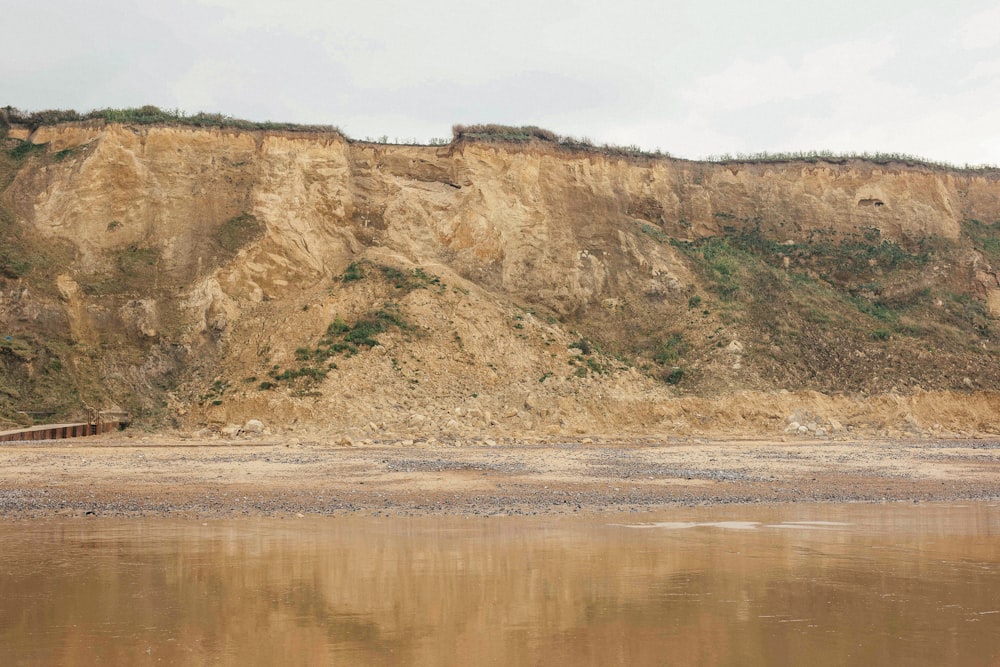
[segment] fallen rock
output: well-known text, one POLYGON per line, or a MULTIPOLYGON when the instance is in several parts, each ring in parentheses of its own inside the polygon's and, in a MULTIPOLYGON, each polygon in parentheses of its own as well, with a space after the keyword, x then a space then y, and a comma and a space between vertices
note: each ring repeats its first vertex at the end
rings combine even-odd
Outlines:
POLYGON ((264 423, 257 419, 249 419, 244 425, 242 429, 244 433, 258 435, 263 433, 265 429, 264 423))

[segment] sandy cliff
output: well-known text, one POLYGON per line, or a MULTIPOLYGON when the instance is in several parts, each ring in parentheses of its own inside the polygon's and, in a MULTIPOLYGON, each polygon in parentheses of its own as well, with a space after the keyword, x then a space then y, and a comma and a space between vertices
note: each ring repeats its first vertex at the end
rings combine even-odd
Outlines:
POLYGON ((0 323, 9 336, 2 375, 7 418, 31 405, 66 415, 83 404, 121 404, 149 422, 195 428, 261 419, 271 427, 320 423, 345 431, 434 433, 689 432, 705 429, 784 431, 789 421, 828 433, 852 426, 877 430, 999 430, 995 330, 1000 307, 997 259, 1000 174, 858 161, 721 164, 607 155, 540 143, 520 145, 461 142, 435 147, 355 144, 338 135, 89 123, 40 127, 28 136, 29 151, 9 135, 3 195, 8 269, 3 272, 0 323))

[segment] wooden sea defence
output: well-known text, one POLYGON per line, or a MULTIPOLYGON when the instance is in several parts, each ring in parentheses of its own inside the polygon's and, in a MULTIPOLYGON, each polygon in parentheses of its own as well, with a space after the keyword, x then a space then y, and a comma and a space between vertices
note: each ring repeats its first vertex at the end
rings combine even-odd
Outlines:
POLYGON ((0 442, 17 442, 60 439, 98 435, 117 430, 128 422, 127 414, 120 412, 102 412, 85 422, 54 424, 44 424, 10 430, 0 431, 0 442))

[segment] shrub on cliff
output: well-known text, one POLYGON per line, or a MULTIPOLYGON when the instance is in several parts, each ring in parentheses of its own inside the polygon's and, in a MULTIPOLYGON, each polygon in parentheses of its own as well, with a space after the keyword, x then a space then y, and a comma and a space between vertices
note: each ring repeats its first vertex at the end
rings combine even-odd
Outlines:
POLYGON ((101 120, 111 123, 120 123, 144 125, 163 124, 242 129, 247 130, 268 130, 298 132, 331 132, 344 135, 339 129, 331 125, 312 125, 263 121, 251 121, 217 113, 200 112, 190 115, 178 109, 165 110, 153 105, 146 105, 141 107, 116 109, 110 108, 93 110, 82 114, 74 110, 46 110, 31 112, 26 112, 9 106, 0 111, 0 122, 27 125, 32 131, 39 127, 74 121, 101 120))
POLYGON ((521 143, 536 140, 547 142, 556 143, 560 142, 560 136, 553 132, 536 126, 521 126, 517 127, 494 124, 483 124, 467 125, 457 124, 452 127, 453 138, 457 141, 464 139, 491 142, 508 142, 521 143))

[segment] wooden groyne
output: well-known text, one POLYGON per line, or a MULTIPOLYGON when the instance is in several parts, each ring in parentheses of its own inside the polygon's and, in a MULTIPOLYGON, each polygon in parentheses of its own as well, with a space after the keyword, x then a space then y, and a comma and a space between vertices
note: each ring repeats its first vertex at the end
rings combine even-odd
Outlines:
POLYGON ((0 431, 0 442, 37 441, 90 436, 102 434, 118 429, 128 422, 126 413, 101 413, 94 418, 84 422, 53 424, 44 424, 10 430, 0 431))

